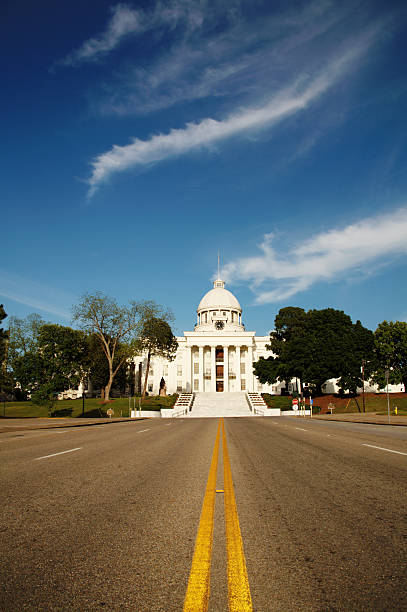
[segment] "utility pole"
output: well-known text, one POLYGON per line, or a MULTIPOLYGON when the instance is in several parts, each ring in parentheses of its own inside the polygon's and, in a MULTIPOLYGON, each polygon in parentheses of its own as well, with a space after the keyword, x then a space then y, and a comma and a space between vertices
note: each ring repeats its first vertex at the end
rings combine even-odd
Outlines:
POLYGON ((362 391, 362 397, 363 409, 363 413, 365 413, 365 380, 364 375, 365 361, 366 360, 362 359, 362 364, 361 368, 362 376, 362 384, 363 382, 362 391))

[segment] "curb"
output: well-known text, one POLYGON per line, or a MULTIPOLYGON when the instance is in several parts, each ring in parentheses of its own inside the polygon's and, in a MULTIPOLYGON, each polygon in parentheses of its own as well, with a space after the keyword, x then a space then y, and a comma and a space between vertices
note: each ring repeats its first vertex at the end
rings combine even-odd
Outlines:
MULTIPOLYGON (((45 425, 37 427, 30 426, 29 423, 26 427, 23 423, 20 430, 32 431, 62 428, 68 428, 91 426, 97 426, 109 424, 128 422, 135 422, 145 420, 150 417, 140 417, 134 419, 130 418, 115 420, 109 420, 100 422, 96 422, 64 424, 54 424, 45 425)), ((7 425, 2 425, 0 419, 0 431, 3 427, 5 430, 0 432, 0 434, 8 432, 10 430, 6 430, 7 425)), ((13 428, 13 432, 17 429, 13 428)))
POLYGON ((407 427, 407 423, 395 422, 388 423, 380 422, 369 420, 354 420, 350 419, 332 418, 327 419, 321 418, 317 416, 313 416, 312 419, 320 420, 326 422, 339 422, 359 424, 368 424, 386 426, 396 426, 407 427))

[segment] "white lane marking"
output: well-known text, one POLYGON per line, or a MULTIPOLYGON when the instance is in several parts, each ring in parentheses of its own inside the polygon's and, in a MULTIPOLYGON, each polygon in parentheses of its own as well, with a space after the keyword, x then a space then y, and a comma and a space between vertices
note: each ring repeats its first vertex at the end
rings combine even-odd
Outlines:
POLYGON ((307 432, 308 430, 302 428, 296 427, 295 429, 307 432))
POLYGON ((407 453, 394 450, 376 446, 368 444, 361 444, 364 446, 373 448, 388 452, 402 455, 407 456, 407 453))
POLYGON ((141 430, 137 432, 138 434, 141 433, 151 430, 149 429, 151 428, 147 429, 141 430))
POLYGON ((272 421, 272 424, 276 424, 275 425, 279 423, 272 421))
POLYGON ((166 425, 166 426, 170 426, 173 424, 171 423, 167 424, 166 425))
POLYGON ((60 455, 73 452, 79 450, 81 450, 82 447, 77 447, 79 448, 76 448, 60 452, 37 458, 34 460, 39 460, 52 457, 59 455, 60 455))

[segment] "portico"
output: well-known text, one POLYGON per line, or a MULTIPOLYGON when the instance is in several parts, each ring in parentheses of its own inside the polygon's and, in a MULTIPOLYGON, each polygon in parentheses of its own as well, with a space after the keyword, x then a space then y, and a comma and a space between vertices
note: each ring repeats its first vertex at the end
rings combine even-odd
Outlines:
MULTIPOLYGON (((168 393, 226 393, 267 391, 276 392, 270 385, 261 385, 253 373, 253 362, 262 357, 267 357, 271 354, 267 347, 269 336, 257 337, 255 331, 246 331, 242 319, 242 309, 237 299, 229 290, 225 289, 225 282, 218 277, 213 283, 213 288, 206 293, 201 300, 196 311, 196 322, 193 331, 184 331, 183 336, 177 337, 178 348, 175 360, 168 362, 157 356, 151 361, 147 392, 153 393, 160 389, 160 382, 163 377, 168 393)), ((145 366, 145 355, 135 359, 136 368, 143 370, 145 366)))
POLYGON ((185 379, 190 381, 190 390, 194 392, 231 392, 253 390, 253 376, 252 372, 253 354, 253 340, 254 332, 246 332, 244 338, 240 337, 238 343, 236 338, 226 336, 220 338, 218 334, 214 337, 208 337, 208 334, 202 335, 198 332, 185 332, 186 343, 185 348, 185 379))

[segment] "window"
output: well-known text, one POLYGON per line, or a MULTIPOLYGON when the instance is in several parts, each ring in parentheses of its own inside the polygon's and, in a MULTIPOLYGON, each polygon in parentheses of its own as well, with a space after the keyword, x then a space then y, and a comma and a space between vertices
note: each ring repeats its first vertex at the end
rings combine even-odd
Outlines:
POLYGON ((199 379, 194 379, 194 391, 198 391, 199 389, 199 379))
POLYGON ((163 376, 168 376, 168 364, 164 364, 163 369, 163 376))
POLYGON ((151 383, 152 384, 148 384, 148 391, 149 393, 153 392, 153 384, 151 383))
POLYGON ((180 393, 182 392, 182 380, 177 380, 177 392, 180 393))
POLYGON ((226 312, 222 312, 222 315, 225 316, 226 316, 226 312))
POLYGON ((182 376, 182 365, 177 365, 177 376, 180 377, 182 376))
POLYGON ((241 379, 241 389, 242 391, 246 390, 246 383, 245 379, 241 379))
POLYGON ((192 365, 194 365, 194 374, 199 374, 199 364, 200 363, 196 362, 192 365))
POLYGON ((207 313, 206 311, 204 317, 206 318, 204 319, 206 324, 207 322, 207 313))
POLYGON ((154 375, 154 370, 151 364, 150 363, 149 372, 149 376, 153 377, 154 375))
POLYGON ((243 361, 241 364, 241 370, 240 368, 241 374, 245 374, 245 369, 246 371, 245 364, 243 361))

